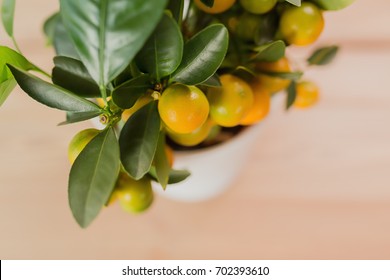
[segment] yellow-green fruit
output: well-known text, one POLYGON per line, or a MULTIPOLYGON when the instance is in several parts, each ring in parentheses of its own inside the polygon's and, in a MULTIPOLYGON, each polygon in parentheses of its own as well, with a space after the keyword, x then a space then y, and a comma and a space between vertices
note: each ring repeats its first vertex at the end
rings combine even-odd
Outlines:
POLYGON ((225 74, 220 77, 222 88, 211 88, 208 93, 208 97, 210 105, 210 115, 216 124, 226 127, 232 127, 240 124, 241 121, 251 109, 254 101, 253 93, 251 87, 243 80, 230 74, 225 74))
POLYGON ((159 100, 158 107, 159 114, 165 125, 170 129, 176 133, 189 133, 201 127, 205 122, 209 113, 209 104, 207 99, 203 92, 198 88, 194 86, 189 86, 182 84, 173 84, 166 89, 162 94, 159 100))
POLYGON ((276 5, 277 1, 278 0, 240 0, 240 2, 244 9, 249 12, 255 14, 263 14, 268 12, 276 5))
POLYGON ((185 134, 181 134, 175 133, 169 129, 168 128, 167 133, 172 140, 178 144, 182 145, 183 146, 194 146, 199 144, 205 140, 208 136, 213 125, 213 123, 211 120, 207 120, 201 127, 197 129, 190 133, 185 134))
POLYGON ((310 44, 317 40, 321 33, 324 27, 324 19, 321 11, 314 3, 305 2, 299 7, 291 7, 285 10, 282 14, 280 20, 280 31, 282 35, 288 43, 297 45, 301 46, 305 46, 310 44))
POLYGON ((139 180, 135 180, 125 173, 121 172, 118 179, 114 192, 116 192, 116 196, 118 199, 122 209, 128 212, 133 213, 137 213, 142 212, 148 208, 152 204, 154 196, 150 180, 146 177, 139 180))
POLYGON ((85 147, 96 135, 100 133, 100 130, 94 129, 86 129, 77 133, 72 139, 69 145, 68 150, 68 157, 71 164, 73 164, 76 159, 81 152, 85 147))

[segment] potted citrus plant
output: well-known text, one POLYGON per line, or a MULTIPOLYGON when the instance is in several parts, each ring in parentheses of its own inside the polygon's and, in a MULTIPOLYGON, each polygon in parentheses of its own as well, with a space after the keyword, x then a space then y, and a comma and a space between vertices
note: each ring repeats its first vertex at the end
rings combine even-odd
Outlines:
MULTIPOLYGON (((302 81, 303 72, 292 68, 284 52, 289 45, 309 45, 319 37, 324 27, 323 11, 342 9, 353 1, 297 0, 196 0, 192 1, 176 0, 60 0, 60 10, 44 23, 44 32, 56 51, 52 73, 47 73, 22 55, 13 34, 13 20, 15 0, 3 0, 1 16, 4 27, 14 43, 14 49, 0 45, 0 105, 5 100, 17 84, 31 97, 42 104, 66 112, 66 118, 62 124, 69 124, 98 118, 101 127, 82 130, 71 140, 68 153, 72 166, 69 176, 69 203, 74 217, 81 227, 86 227, 95 219, 102 208, 118 200, 125 211, 142 213, 153 201, 152 181, 157 182, 162 190, 189 177, 191 170, 178 170, 172 168, 176 150, 201 151, 201 158, 214 152, 212 147, 219 147, 240 137, 244 140, 233 145, 235 150, 240 150, 249 144, 254 135, 247 132, 266 117, 269 111, 271 96, 281 91, 287 92, 286 109, 291 106, 306 107, 314 104, 318 97, 318 89, 312 82, 302 81)), ((338 47, 332 46, 319 49, 308 58, 308 65, 325 65, 335 56, 338 47)), ((208 162, 203 160, 201 164, 207 167, 208 162)), ((221 156, 225 151, 217 150, 221 156)))

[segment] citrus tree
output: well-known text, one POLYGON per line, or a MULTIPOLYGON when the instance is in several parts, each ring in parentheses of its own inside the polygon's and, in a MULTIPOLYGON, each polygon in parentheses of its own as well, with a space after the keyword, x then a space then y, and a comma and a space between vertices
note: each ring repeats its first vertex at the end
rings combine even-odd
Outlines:
MULTIPOLYGON (((101 130, 93 128, 80 131, 71 141, 68 154, 72 165, 69 176, 69 203, 74 217, 81 227, 86 227, 93 221, 104 206, 108 206, 118 200, 124 210, 135 213, 145 211, 153 201, 152 181, 158 181, 164 189, 170 184, 182 181, 190 175, 189 171, 173 169, 174 156, 171 147, 197 147, 216 143, 221 131, 255 124, 267 117, 271 95, 282 90, 287 92, 287 109, 295 103, 297 107, 308 107, 318 99, 318 88, 311 82, 301 81, 303 72, 292 67, 284 52, 289 45, 305 46, 315 42, 324 28, 323 11, 336 10, 348 5, 353 1, 247 0, 146 0, 60 0, 60 9, 43 24, 48 41, 56 50, 51 73, 47 73, 23 55, 14 37, 13 28, 15 0, 3 0, 1 14, 4 27, 14 43, 14 49, 0 45, 0 106, 17 84, 33 99, 47 106, 64 111, 66 115, 63 125, 98 118, 105 128, 101 130)), ((326 65, 337 53, 336 45, 319 49, 307 60, 307 65, 326 65)))

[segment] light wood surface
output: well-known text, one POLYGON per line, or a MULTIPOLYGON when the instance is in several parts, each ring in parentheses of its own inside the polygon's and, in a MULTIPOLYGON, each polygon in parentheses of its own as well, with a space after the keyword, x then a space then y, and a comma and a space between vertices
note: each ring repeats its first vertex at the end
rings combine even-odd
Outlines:
MULTIPOLYGON (((29 98, 21 90, 17 89, 0 109, 0 259, 390 259, 390 93, 389 89, 390 57, 390 2, 386 0, 357 1, 355 5, 344 11, 326 14, 327 24, 326 30, 316 46, 333 43, 344 46, 332 66, 308 70, 307 76, 318 83, 323 91, 319 105, 307 111, 275 111, 266 122, 264 132, 259 138, 243 172, 226 193, 214 200, 193 204, 180 203, 158 197, 149 212, 138 216, 128 215, 115 206, 104 210, 93 224, 86 230, 80 229, 73 219, 67 201, 67 178, 70 167, 66 157, 67 143, 78 130, 91 126, 88 122, 69 126, 56 127, 65 118, 63 113, 42 106, 29 98)), ((50 71, 52 50, 43 48, 44 38, 40 31, 42 20, 57 9, 57 1, 18 1, 16 35, 25 54, 38 64, 50 71)), ((294 55, 304 57, 308 52, 297 48, 294 55)), ((0 36, 2 44, 9 43, 2 32, 0 36)))

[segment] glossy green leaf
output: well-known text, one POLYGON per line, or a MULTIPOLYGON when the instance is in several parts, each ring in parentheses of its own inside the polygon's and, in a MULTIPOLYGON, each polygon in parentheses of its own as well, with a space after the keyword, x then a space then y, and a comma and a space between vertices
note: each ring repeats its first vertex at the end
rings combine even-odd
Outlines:
POLYGON ((44 22, 43 29, 44 33, 47 39, 47 43, 48 45, 52 45, 54 41, 55 35, 56 30, 58 22, 61 20, 59 13, 56 13, 54 14, 45 20, 47 21, 44 22))
POLYGON ((158 181, 165 190, 168 183, 169 177, 169 176, 171 168, 170 168, 166 152, 166 148, 165 133, 161 130, 160 134, 156 151, 154 159, 154 163, 156 172, 156 177, 158 181))
POLYGON ((96 111, 92 111, 94 112, 66 112, 66 121, 60 123, 57 125, 65 125, 80 122, 92 119, 93 118, 98 116, 104 112, 96 111))
POLYGON ((80 60, 80 57, 72 40, 72 39, 67 32, 64 25, 60 14, 56 25, 55 30, 53 42, 54 47, 57 55, 60 56, 70 57, 75 59, 80 60))
POLYGON ((289 80, 298 80, 302 77, 303 73, 298 71, 296 72, 261 72, 261 73, 269 76, 276 77, 289 80))
POLYGON ((12 37, 13 37, 13 26, 14 22, 15 4, 15 0, 4 0, 2 1, 1 14, 2 20, 4 28, 9 36, 12 37))
POLYGON ((173 17, 179 25, 181 24, 183 16, 184 4, 184 0, 169 0, 168 6, 167 9, 171 12, 173 17))
POLYGON ((173 74, 171 80, 176 82, 180 82, 189 85, 194 85, 199 84, 209 79, 216 71, 222 63, 226 54, 228 46, 228 31, 222 24, 213 24, 204 29, 193 37, 185 44, 182 62, 177 70, 173 74))
POLYGON ((276 41, 272 41, 274 42, 264 44, 255 48, 254 51, 257 53, 250 59, 253 61, 260 61, 273 62, 278 60, 283 57, 284 57, 285 53, 285 50, 286 46, 284 42, 280 40, 276 41))
POLYGON ((355 0, 312 0, 312 2, 316 3, 318 6, 325 10, 339 10, 345 8, 355 2, 355 0))
POLYGON ((3 104, 17 84, 14 78, 10 78, 10 79, 0 82, 0 106, 3 104))
POLYGON ((340 47, 336 46, 328 46, 330 47, 326 47, 315 50, 313 54, 307 60, 310 65, 326 65, 330 63, 335 57, 340 47))
POLYGON ((0 46, 0 106, 3 104, 10 94, 15 87, 16 86, 16 82, 11 72, 7 66, 7 62, 8 63, 12 64, 24 70, 36 70, 36 67, 29 62, 26 58, 17 52, 9 48, 4 46, 0 46))
POLYGON ((183 40, 181 32, 177 24, 174 19, 166 14, 164 15, 156 28, 141 50, 136 57, 136 62, 139 68, 143 72, 148 73, 159 82, 164 77, 168 76, 176 70, 181 61, 183 53, 183 40))
MULTIPOLYGON (((296 6, 301 6, 301 0, 286 0, 286 2, 288 2, 296 6)), ((335 0, 337 1, 339 0, 335 0)))
POLYGON ((288 110, 294 103, 297 95, 296 88, 296 82, 294 81, 292 81, 287 89, 287 95, 286 106, 286 110, 288 110))
POLYGON ((37 101, 50 107, 55 108, 62 110, 68 111, 91 112, 97 112, 101 110, 97 105, 90 101, 76 95, 67 90, 55 85, 49 83, 21 69, 8 64, 11 71, 19 85, 28 95, 37 101))
POLYGON ((0 46, 0 83, 5 81, 8 80, 13 77, 13 76, 11 72, 6 65, 7 64, 11 64, 26 71, 36 69, 34 65, 33 65, 23 56, 19 53, 5 46, 0 46))
POLYGON ((169 178, 168 184, 173 184, 178 183, 182 181, 183 181, 188 178, 191 174, 189 171, 185 170, 171 170, 169 178))
POLYGON ((62 87, 80 96, 85 97, 91 98, 96 97, 101 97, 99 87, 89 74, 87 70, 84 65, 80 61, 73 58, 66 57, 60 56, 54 57, 54 62, 55 66, 52 73, 52 79, 53 83, 62 87))
MULTIPOLYGON (((185 170, 179 170, 171 169, 169 173, 168 184, 175 184, 183 181, 188 178, 191 174, 189 171, 185 170)), ((152 166, 149 172, 149 174, 153 180, 158 181, 156 173, 156 168, 153 166, 152 166)))
POLYGON ((222 85, 220 81, 219 77, 216 73, 207 80, 200 84, 200 85, 210 87, 221 87, 222 85))
POLYGON ((150 81, 150 77, 147 75, 142 75, 122 84, 113 91, 112 95, 112 99, 115 104, 119 107, 123 109, 127 109, 132 107, 138 99, 140 97, 146 93, 149 88, 153 87, 150 81))
POLYGON ((101 86, 105 86, 120 74, 132 60, 136 54, 142 47, 159 21, 162 15, 167 2, 166 0, 150 0, 146 1, 142 0, 82 0, 60 0, 60 11, 67 30, 74 42, 83 63, 85 65, 93 79, 101 86))
POLYGON ((112 192, 119 174, 120 168, 119 148, 118 141, 112 127, 103 131, 91 140, 76 159, 71 169, 69 177, 69 188, 68 190, 69 202, 73 215, 80 226, 84 228, 88 226, 97 216, 112 192))
POLYGON ((130 117, 122 129, 119 140, 121 155, 121 160, 125 169, 133 178, 137 180, 141 178, 149 171, 157 148, 160 129, 160 119, 156 102, 150 102, 149 104, 144 106, 130 117))

